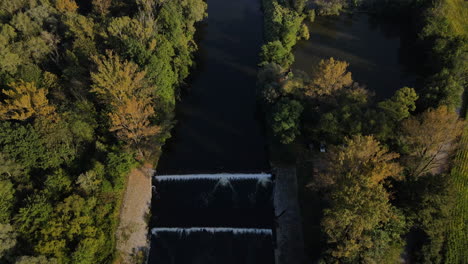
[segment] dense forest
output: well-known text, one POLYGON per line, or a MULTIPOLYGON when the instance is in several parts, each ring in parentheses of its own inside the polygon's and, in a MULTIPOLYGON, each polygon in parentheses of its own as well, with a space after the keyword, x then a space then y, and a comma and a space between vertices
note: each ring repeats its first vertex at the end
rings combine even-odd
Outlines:
POLYGON ((274 166, 293 166, 297 168, 306 247, 309 258, 324 263, 399 263, 402 257, 417 263, 462 263, 466 258, 466 194, 467 182, 466 131, 461 140, 465 125, 466 106, 461 103, 468 78, 468 46, 467 3, 459 0, 416 1, 359 1, 329 0, 305 1, 264 0, 265 18, 265 42, 260 55, 262 59, 258 75, 259 97, 266 116, 270 138, 270 156, 274 166), (294 63, 293 47, 299 39, 315 39, 307 30, 317 16, 339 15, 344 12, 350 14, 354 12, 367 12, 398 23, 402 21, 414 31, 414 44, 420 54, 413 55, 423 59, 419 64, 419 78, 415 87, 401 87, 391 98, 378 102, 365 85, 354 81, 347 62, 333 58, 325 59, 316 65, 311 75, 290 67, 294 63))
MULTIPOLYGON (((398 263, 402 257, 417 263, 461 263, 467 259, 467 222, 468 129, 465 121, 468 74, 468 3, 461 0, 263 0, 265 43, 261 49, 258 76, 258 97, 268 125, 270 157, 274 166, 293 166, 297 168, 306 250, 309 258, 324 263, 398 263), (295 69, 293 50, 298 41, 313 38, 308 30, 317 16, 330 16, 354 12, 368 12, 392 21, 403 20, 414 33, 414 43, 420 59, 417 84, 413 87, 399 87, 392 97, 378 102, 365 85, 354 81, 348 62, 333 58, 323 59, 309 74, 295 69)), ((202 0, 9 0, 0 2, 0 197, 0 263, 30 264, 63 263, 117 263, 121 257, 116 249, 118 220, 129 170, 146 162, 156 162, 174 124, 174 110, 180 91, 194 64, 196 23, 206 16, 207 2, 202 0)))
POLYGON ((76 1, 72 0, 13 0, 0 2, 0 192, 0 263, 111 263, 120 257, 115 248, 116 241, 115 234, 127 173, 131 168, 148 160, 155 161, 173 123, 174 108, 179 89, 194 63, 192 54, 198 48, 193 39, 195 31, 194 23, 206 17, 206 3, 201 0, 182 0, 162 1, 140 0, 131 1, 111 0, 76 1))

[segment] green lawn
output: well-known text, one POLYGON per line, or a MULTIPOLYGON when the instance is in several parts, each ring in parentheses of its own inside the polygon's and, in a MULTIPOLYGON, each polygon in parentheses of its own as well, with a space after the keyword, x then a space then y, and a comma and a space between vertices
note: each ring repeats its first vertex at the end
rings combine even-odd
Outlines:
POLYGON ((455 163, 451 173, 454 180, 457 192, 457 201, 453 213, 451 223, 449 227, 448 236, 446 263, 468 263, 468 183, 468 126, 467 124, 462 139, 460 148, 455 159, 455 163))

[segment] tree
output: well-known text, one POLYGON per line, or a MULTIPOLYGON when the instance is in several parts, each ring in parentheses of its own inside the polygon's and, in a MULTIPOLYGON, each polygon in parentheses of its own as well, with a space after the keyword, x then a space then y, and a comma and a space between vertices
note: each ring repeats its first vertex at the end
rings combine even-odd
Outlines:
POLYGON ((66 262, 74 248, 71 245, 84 239, 88 238, 92 238, 96 236, 98 231, 94 225, 94 220, 91 216, 92 211, 96 205, 96 198, 91 198, 87 200, 77 195, 71 195, 62 202, 55 206, 53 214, 45 227, 41 231, 39 241, 35 246, 35 250, 42 255, 48 255, 56 257, 61 262, 66 262))
POLYGON ((347 71, 349 65, 347 62, 336 60, 333 57, 327 60, 321 60, 316 68, 313 72, 311 79, 312 80, 308 87, 306 87, 306 95, 313 97, 319 96, 328 95, 345 87, 350 86, 353 82, 351 73, 347 71))
POLYGON ((80 188, 88 195, 98 190, 100 185, 103 180, 105 171, 104 172, 104 167, 101 163, 97 162, 94 167, 93 169, 79 175, 77 181, 76 181, 80 188))
POLYGON ((22 64, 22 61, 19 55, 15 51, 11 44, 17 35, 15 28, 7 24, 0 25, 0 72, 3 72, 11 74, 15 74, 18 66, 22 64))
POLYGON ((138 66, 132 62, 124 61, 122 62, 119 57, 108 51, 107 58, 94 57, 98 67, 98 72, 90 74, 94 82, 92 91, 98 94, 105 102, 109 104, 112 110, 109 114, 111 122, 110 132, 116 132, 118 138, 129 144, 139 147, 139 144, 145 139, 160 132, 160 127, 152 125, 150 119, 156 114, 151 104, 150 86, 145 78, 145 72, 138 71, 138 66))
POLYGON ((327 195, 330 205, 324 212, 324 216, 322 220, 322 225, 328 244, 327 257, 341 263, 360 263, 369 258, 377 263, 381 263, 381 259, 385 258, 388 251, 396 247, 401 247, 403 242, 400 237, 404 224, 404 219, 389 202, 389 195, 382 184, 384 180, 391 177, 399 179, 402 168, 393 160, 398 158, 398 154, 391 153, 371 136, 362 136, 358 135, 351 138, 347 138, 344 145, 331 148, 327 158, 327 172, 320 175, 319 179, 314 179, 313 186, 328 189, 327 195))
POLYGON ((402 126, 402 135, 401 139, 404 153, 403 160, 408 170, 410 176, 415 177, 419 177, 430 172, 437 174, 442 173, 446 171, 448 162, 453 154, 453 152, 457 145, 457 140, 462 133, 464 122, 459 119, 457 114, 446 106, 442 106, 436 109, 429 109, 420 115, 403 121, 402 126))
POLYGON ((59 263, 56 259, 52 258, 48 258, 44 256, 21 256, 16 260, 15 264, 57 264, 59 263))
POLYGON ((34 83, 29 83, 21 81, 19 82, 10 84, 10 90, 2 90, 3 94, 9 98, 4 100, 4 103, 0 103, 0 118, 4 120, 11 119, 20 120, 24 120, 34 116, 49 116, 55 112, 54 106, 50 105, 47 96, 48 91, 43 88, 37 88, 34 83))
POLYGON ((453 223, 451 218, 453 209, 456 201, 456 196, 458 192, 457 187, 449 174, 442 174, 438 175, 428 174, 423 177, 408 179, 398 195, 403 196, 402 203, 409 217, 413 219, 414 226, 418 231, 424 234, 423 239, 414 252, 415 260, 419 263, 443 263, 444 249, 448 243, 447 238, 447 226, 453 223))
POLYGON ((53 211, 52 205, 48 202, 47 197, 43 194, 36 194, 31 196, 26 199, 26 204, 24 207, 20 208, 18 213, 14 216, 15 230, 24 238, 31 244, 35 244, 39 236, 40 231, 48 222, 53 211))
POLYGON ((0 223, 0 261, 4 255, 16 245, 17 241, 17 235, 13 227, 9 224, 0 223))
POLYGON ((344 8, 345 4, 345 0, 315 0, 315 4, 317 5, 318 13, 321 15, 339 15, 340 11, 344 8))
POLYGON ((108 113, 112 124, 110 130, 117 133, 117 137, 125 142, 132 144, 138 147, 143 140, 151 136, 158 134, 161 130, 159 126, 155 126, 151 124, 150 118, 154 116, 154 110, 150 104, 150 100, 131 98, 125 100, 121 105, 117 106, 114 112, 108 113))
POLYGON ((0 179, 13 179, 16 181, 20 181, 19 177, 23 175, 24 171, 24 167, 23 169, 18 163, 11 159, 5 154, 1 152, 0 153, 0 179))
POLYGON ((412 111, 413 111, 417 108, 415 103, 418 98, 418 96, 413 88, 405 87, 400 89, 389 99, 379 103, 378 105, 392 120, 396 121, 400 121, 404 119, 409 117, 412 111))
POLYGON ((9 180, 1 180, 0 178, 0 197, 2 197, 1 201, 0 202, 0 224, 5 223, 5 224, 9 223, 11 214, 11 211, 13 207, 15 199, 15 190, 11 181, 9 180))
POLYGON ((301 39, 308 40, 309 40, 310 36, 309 29, 307 25, 303 24, 302 24, 300 32, 300 35, 301 39))
POLYGON ((300 116, 303 110, 302 105, 298 101, 285 98, 283 98, 275 104, 272 110, 272 115, 271 119, 272 127, 274 134, 279 138, 281 143, 286 144, 290 143, 294 140, 296 136, 300 134, 299 125, 300 116))
POLYGON ((56 7, 59 11, 64 12, 75 12, 78 8, 78 6, 74 0, 57 0, 56 3, 56 7))
POLYGON ((92 3, 93 7, 93 11, 102 16, 106 16, 109 11, 110 5, 111 7, 112 0, 93 0, 92 3))
POLYGON ((91 91, 95 93, 106 103, 113 106, 124 104, 127 99, 133 96, 137 95, 143 98, 149 96, 149 85, 145 79, 146 71, 139 71, 138 65, 129 61, 122 61, 119 56, 114 54, 112 51, 108 51, 106 57, 102 56, 94 56, 93 58, 97 66, 97 71, 90 74, 93 81, 92 89, 91 91))
POLYGON ((269 63, 260 68, 257 77, 257 85, 259 86, 260 90, 261 99, 266 103, 270 104, 275 102, 281 95, 280 86, 279 82, 284 75, 283 69, 278 65, 274 63, 269 63))
POLYGON ((395 153, 389 153, 387 148, 383 146, 372 136, 367 136, 355 135, 350 138, 345 138, 343 145, 331 148, 327 156, 328 171, 322 176, 329 180, 325 181, 334 184, 345 181, 349 177, 357 177, 362 178, 364 184, 372 186, 382 183, 383 180, 390 177, 396 178, 400 178, 400 174, 402 169, 398 163, 393 161, 400 156, 395 153))
POLYGON ((53 199, 57 200, 62 198, 65 194, 69 193, 72 189, 72 182, 70 178, 63 169, 58 169, 51 174, 47 176, 47 178, 44 184, 47 193, 51 199, 53 199))
POLYGON ((286 68, 290 66, 293 62, 294 61, 294 57, 292 53, 285 48, 281 42, 277 40, 277 41, 270 42, 263 46, 262 46, 261 50, 261 54, 260 54, 262 62, 261 65, 265 65, 269 63, 274 63, 286 68))
POLYGON ((369 91, 354 84, 351 88, 339 91, 333 96, 319 98, 320 102, 319 106, 311 115, 315 118, 310 118, 305 121, 307 130, 309 131, 308 136, 311 138, 319 138, 333 144, 338 144, 342 143, 344 138, 359 134, 366 133, 365 126, 369 121, 365 117, 365 113, 368 108, 370 96, 369 91))

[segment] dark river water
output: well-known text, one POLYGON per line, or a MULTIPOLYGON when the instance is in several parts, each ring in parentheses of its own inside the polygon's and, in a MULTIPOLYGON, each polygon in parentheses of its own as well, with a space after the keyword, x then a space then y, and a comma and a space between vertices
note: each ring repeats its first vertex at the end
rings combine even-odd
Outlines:
POLYGON ((199 46, 200 50, 197 61, 198 65, 187 92, 182 95, 182 100, 178 103, 176 118, 178 123, 172 133, 173 137, 165 145, 157 169, 157 174, 163 174, 213 172, 255 172, 266 171, 268 167, 265 140, 255 96, 258 56, 263 40, 263 15, 260 8, 260 0, 208 0, 208 17, 199 28, 200 37, 199 46))
POLYGON ((315 65, 322 59, 334 58, 346 61, 350 64, 348 69, 352 72, 353 80, 367 86, 367 88, 375 92, 376 100, 391 97, 396 90, 405 86, 414 87, 416 78, 412 72, 414 60, 411 49, 411 44, 406 37, 408 29, 403 25, 377 19, 363 13, 351 15, 344 14, 337 17, 317 17, 316 21, 310 26, 310 39, 306 41, 299 41, 294 50, 295 61, 292 67, 310 73, 315 65))

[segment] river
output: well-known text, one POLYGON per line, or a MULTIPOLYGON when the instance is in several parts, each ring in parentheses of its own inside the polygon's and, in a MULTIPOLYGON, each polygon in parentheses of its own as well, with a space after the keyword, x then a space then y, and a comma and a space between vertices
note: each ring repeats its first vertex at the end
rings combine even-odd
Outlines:
POLYGON ((260 8, 260 0, 208 0, 208 17, 199 27, 199 51, 197 57, 197 68, 190 81, 190 85, 182 95, 182 100, 177 104, 176 118, 178 122, 172 133, 172 137, 165 145, 157 169, 157 174, 232 172, 260 172, 268 169, 266 142, 262 128, 261 114, 257 106, 255 93, 258 56, 263 40, 263 15, 260 8))
POLYGON ((208 18, 198 25, 197 40, 199 51, 196 56, 197 67, 187 81, 189 86, 184 88, 176 108, 176 125, 172 132, 172 138, 167 141, 156 170, 157 175, 183 174, 175 177, 183 180, 162 182, 154 180, 151 227, 160 230, 151 236, 151 249, 149 255, 149 263, 170 264, 220 264, 274 264, 272 232, 273 222, 272 186, 271 181, 261 183, 257 180, 241 181, 223 179, 217 182, 209 180, 185 180, 189 174, 232 172, 239 173, 256 173, 269 171, 262 117, 256 98, 256 80, 258 57, 263 40, 263 16, 259 0, 208 0, 208 18))

